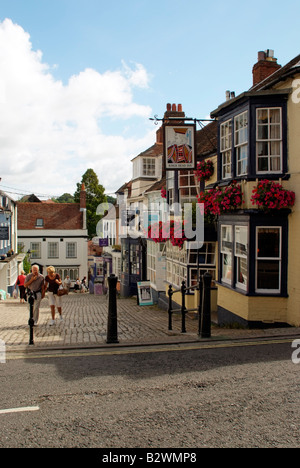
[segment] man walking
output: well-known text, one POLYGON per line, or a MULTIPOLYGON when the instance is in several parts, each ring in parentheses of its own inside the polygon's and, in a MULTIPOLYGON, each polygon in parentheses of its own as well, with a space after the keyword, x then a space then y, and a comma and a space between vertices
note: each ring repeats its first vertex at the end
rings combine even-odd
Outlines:
POLYGON ((34 324, 37 325, 39 317, 39 310, 42 298, 46 297, 45 296, 44 276, 39 273, 39 268, 37 265, 33 265, 31 271, 33 272, 26 276, 24 286, 33 292, 34 298, 34 303, 33 314, 34 324))

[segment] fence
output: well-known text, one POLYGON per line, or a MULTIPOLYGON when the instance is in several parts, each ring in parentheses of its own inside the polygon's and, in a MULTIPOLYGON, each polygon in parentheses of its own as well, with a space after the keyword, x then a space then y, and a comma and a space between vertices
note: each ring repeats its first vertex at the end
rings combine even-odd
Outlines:
POLYGON ((168 316, 169 324, 168 329, 172 332, 172 317, 174 312, 181 312, 181 332, 186 334, 186 316, 187 312, 198 312, 198 335, 202 338, 211 338, 211 290, 216 289, 211 286, 212 280, 211 274, 205 273, 200 279, 197 285, 187 288, 184 280, 180 289, 173 289, 172 285, 170 285, 168 291, 169 301, 168 316), (199 303, 197 309, 186 309, 185 300, 186 294, 192 290, 199 290, 199 303), (181 309, 173 309, 172 299, 173 295, 181 292, 181 309))

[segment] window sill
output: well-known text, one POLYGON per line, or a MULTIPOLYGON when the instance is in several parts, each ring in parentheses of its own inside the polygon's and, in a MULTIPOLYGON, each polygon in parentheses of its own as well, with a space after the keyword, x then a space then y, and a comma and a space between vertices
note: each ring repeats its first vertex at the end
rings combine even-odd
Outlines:
POLYGON ((251 293, 241 288, 235 287, 235 288, 230 285, 229 284, 216 281, 216 286, 221 286, 234 292, 237 293, 250 297, 268 297, 287 298, 290 296, 286 293, 266 293, 268 292, 263 293, 259 292, 255 292, 251 293))

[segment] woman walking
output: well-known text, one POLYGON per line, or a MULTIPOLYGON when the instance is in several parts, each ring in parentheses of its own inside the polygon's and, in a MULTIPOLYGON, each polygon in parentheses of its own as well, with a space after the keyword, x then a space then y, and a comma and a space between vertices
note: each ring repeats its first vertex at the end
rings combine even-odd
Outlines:
POLYGON ((61 321, 62 319, 62 298, 57 295, 59 287, 62 283, 59 274, 57 274, 54 267, 52 266, 47 268, 47 275, 45 279, 45 290, 48 291, 48 295, 52 318, 50 322, 50 326, 55 325, 55 308, 56 306, 58 311, 61 321))
POLYGON ((25 287, 24 285, 26 277, 26 276, 24 271, 23 270, 19 276, 18 277, 15 286, 15 291, 17 286, 18 286, 20 293, 20 303, 24 303, 25 300, 27 300, 25 287))

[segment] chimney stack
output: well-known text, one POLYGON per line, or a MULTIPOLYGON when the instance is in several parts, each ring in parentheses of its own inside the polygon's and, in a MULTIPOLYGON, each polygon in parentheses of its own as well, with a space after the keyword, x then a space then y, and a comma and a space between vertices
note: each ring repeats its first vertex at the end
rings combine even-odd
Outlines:
POLYGON ((278 64, 276 58, 274 58, 274 51, 270 49, 265 50, 267 51, 258 51, 258 59, 257 63, 253 67, 253 86, 255 86, 281 68, 281 65, 278 64))
MULTIPOLYGON (((165 122, 166 121, 170 118, 174 118, 178 117, 179 119, 178 121, 172 120, 173 123, 177 123, 181 122, 180 119, 184 119, 185 118, 185 114, 182 109, 182 104, 177 104, 179 105, 168 103, 166 107, 166 111, 164 115, 165 122)), ((156 143, 163 143, 163 127, 161 127, 157 130, 156 135, 156 143)))
POLYGON ((80 195, 80 209, 86 209, 86 194, 85 185, 83 182, 82 185, 80 195))

